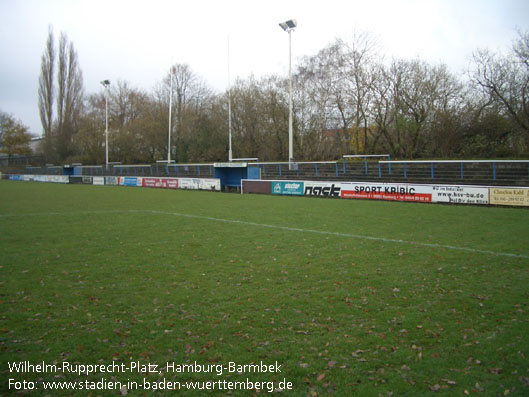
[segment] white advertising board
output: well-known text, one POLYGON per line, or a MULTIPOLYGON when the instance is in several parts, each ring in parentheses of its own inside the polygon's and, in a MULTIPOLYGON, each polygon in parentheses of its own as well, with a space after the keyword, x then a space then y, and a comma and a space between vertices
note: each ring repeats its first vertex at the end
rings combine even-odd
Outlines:
POLYGON ((192 178, 179 178, 179 189, 207 190, 220 191, 220 179, 192 178))
POLYGON ((119 177, 111 176, 106 176, 105 179, 105 185, 118 185, 119 183, 119 177))
POLYGON ((304 181, 304 195, 330 197, 400 201, 444 203, 475 204, 489 204, 489 189, 486 187, 443 185, 406 184, 388 183, 341 182, 324 182, 304 181))
POLYGON ((96 185, 104 185, 105 183, 105 177, 100 177, 94 176, 92 180, 93 184, 96 185))
POLYGON ((489 189, 486 187, 458 186, 454 185, 434 185, 433 187, 432 201, 441 203, 468 204, 478 204, 485 205, 489 204, 489 189))
POLYGON ((33 181, 40 182, 47 182, 47 176, 45 175, 34 175, 33 181))
POLYGON ((58 175, 47 175, 47 182, 58 183, 69 183, 69 178, 68 176, 58 175))

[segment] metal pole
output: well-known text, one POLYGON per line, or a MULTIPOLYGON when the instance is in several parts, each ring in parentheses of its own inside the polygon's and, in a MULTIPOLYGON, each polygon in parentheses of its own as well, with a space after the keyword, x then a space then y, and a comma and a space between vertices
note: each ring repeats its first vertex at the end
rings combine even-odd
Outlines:
POLYGON ((231 94, 229 91, 228 96, 228 102, 229 120, 228 118, 229 124, 229 162, 232 162, 232 157, 233 159, 232 152, 232 129, 231 110, 231 94))
POLYGON ((291 30, 288 31, 289 37, 289 170, 292 170, 293 154, 293 128, 292 105, 292 84, 291 61, 291 30))
POLYGON ((289 34, 289 154, 288 158, 289 170, 291 170, 294 168, 293 159, 293 128, 292 89, 292 64, 291 60, 292 56, 292 47, 291 32, 296 28, 297 24, 296 20, 293 19, 279 24, 281 28, 289 34))
POLYGON ((106 169, 108 170, 109 157, 108 142, 108 85, 105 85, 105 149, 106 169))
POLYGON ((167 156, 168 165, 171 161, 171 124, 172 118, 171 114, 172 110, 172 106, 173 86, 173 65, 171 65, 170 74, 170 89, 169 108, 169 112, 168 133, 168 158, 167 156))
POLYGON ((231 106, 231 92, 230 71, 230 48, 229 35, 228 37, 228 114, 228 119, 229 141, 229 162, 232 162, 233 157, 232 154, 232 127, 231 106))

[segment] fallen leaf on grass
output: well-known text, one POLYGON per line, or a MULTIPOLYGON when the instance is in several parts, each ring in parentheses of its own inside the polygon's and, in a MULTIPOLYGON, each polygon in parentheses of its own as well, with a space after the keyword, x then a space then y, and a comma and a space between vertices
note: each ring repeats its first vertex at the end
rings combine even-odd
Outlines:
POLYGON ((319 375, 318 374, 317 380, 320 381, 321 381, 325 378, 326 374, 324 373, 319 375))
MULTIPOLYGON (((365 353, 363 352, 367 352, 366 351, 358 349, 357 351, 356 349, 356 351, 352 353, 352 356, 356 358, 360 357, 360 354, 365 353)), ((367 351, 369 351, 368 349, 367 351)))

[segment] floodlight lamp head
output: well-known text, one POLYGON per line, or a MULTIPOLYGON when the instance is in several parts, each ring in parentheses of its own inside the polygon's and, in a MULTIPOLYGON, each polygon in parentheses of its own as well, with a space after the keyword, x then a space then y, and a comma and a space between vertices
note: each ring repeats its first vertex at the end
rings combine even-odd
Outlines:
POLYGON ((294 19, 284 22, 279 24, 284 31, 288 32, 295 29, 297 25, 297 21, 294 19))
POLYGON ((104 80, 100 82, 102 85, 106 87, 110 85, 110 81, 108 80, 104 80))

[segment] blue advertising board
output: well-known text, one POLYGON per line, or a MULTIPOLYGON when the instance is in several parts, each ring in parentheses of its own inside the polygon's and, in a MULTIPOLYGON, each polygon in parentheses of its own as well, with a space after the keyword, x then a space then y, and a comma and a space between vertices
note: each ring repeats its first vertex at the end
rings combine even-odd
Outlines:
POLYGON ((124 183, 122 183, 126 186, 138 186, 138 179, 135 177, 125 177, 124 179, 124 183))
POLYGON ((285 195, 304 195, 304 182, 290 181, 288 182, 272 182, 272 194, 285 195))

